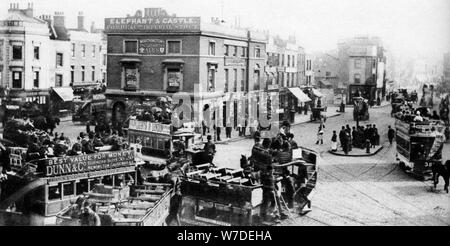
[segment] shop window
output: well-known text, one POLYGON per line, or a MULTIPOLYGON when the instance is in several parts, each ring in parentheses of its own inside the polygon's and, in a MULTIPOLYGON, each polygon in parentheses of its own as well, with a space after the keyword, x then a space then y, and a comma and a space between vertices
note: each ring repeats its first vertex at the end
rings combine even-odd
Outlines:
POLYGON ((181 41, 169 41, 167 42, 168 48, 168 54, 181 54, 181 41))
POLYGON ((33 84, 34 88, 39 88, 39 71, 34 71, 34 73, 33 84))
POLYGON ((39 60, 40 58, 40 47, 36 46, 34 48, 34 58, 35 60, 39 60))
POLYGON ((18 71, 14 71, 12 74, 13 78, 12 85, 13 88, 17 89, 21 89, 22 87, 22 72, 18 71))
POLYGON ((361 75, 359 74, 354 74, 354 82, 355 84, 359 84, 361 81, 361 75))
POLYGON ((13 60, 22 60, 22 55, 23 57, 22 50, 22 46, 18 45, 13 45, 13 60))
POLYGON ((62 87, 63 83, 63 75, 61 74, 56 74, 55 79, 55 87, 62 87))

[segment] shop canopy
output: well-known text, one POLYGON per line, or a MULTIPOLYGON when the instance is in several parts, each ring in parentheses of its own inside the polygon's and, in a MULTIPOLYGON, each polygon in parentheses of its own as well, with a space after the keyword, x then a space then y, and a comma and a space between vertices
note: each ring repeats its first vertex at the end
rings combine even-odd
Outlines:
POLYGON ((323 97, 323 94, 316 89, 312 88, 312 92, 315 96, 320 98, 323 97))
POLYGON ((289 88, 289 91, 296 96, 300 103, 301 102, 308 102, 312 100, 300 89, 301 88, 296 87, 292 88, 289 88))
POLYGON ((74 97, 73 93, 73 89, 70 87, 55 87, 57 88, 52 88, 55 93, 65 102, 68 102, 73 101, 74 97))

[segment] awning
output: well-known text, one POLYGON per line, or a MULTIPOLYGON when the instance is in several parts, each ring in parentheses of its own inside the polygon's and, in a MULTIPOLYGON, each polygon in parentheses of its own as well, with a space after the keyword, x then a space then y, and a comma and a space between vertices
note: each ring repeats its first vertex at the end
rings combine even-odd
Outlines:
POLYGON ((295 95, 300 102, 308 102, 312 100, 300 89, 301 88, 295 87, 293 88, 288 88, 291 93, 295 95))
POLYGON ((124 58, 119 61, 122 63, 141 63, 141 60, 137 58, 124 58))
POLYGON ((162 63, 171 63, 184 64, 185 62, 181 59, 165 59, 167 60, 163 60, 162 63))
POLYGON ((56 87, 51 89, 65 102, 73 101, 74 97, 73 93, 73 89, 70 87, 56 87))
POLYGON ((316 97, 323 97, 323 94, 316 89, 315 90, 313 87, 312 92, 316 97))

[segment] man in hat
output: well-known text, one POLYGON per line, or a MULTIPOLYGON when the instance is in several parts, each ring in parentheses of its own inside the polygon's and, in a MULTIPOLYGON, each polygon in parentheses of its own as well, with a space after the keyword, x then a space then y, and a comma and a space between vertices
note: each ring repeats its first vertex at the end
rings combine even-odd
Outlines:
POLYGON ((216 147, 214 143, 213 144, 211 135, 208 135, 207 138, 207 144, 206 142, 204 146, 204 150, 207 154, 209 159, 210 164, 211 162, 212 164, 214 156, 216 152, 216 147))
POLYGON ((81 226, 101 226, 101 223, 99 215, 95 212, 93 210, 89 201, 85 200, 83 204, 82 213, 80 216, 80 222, 81 226))

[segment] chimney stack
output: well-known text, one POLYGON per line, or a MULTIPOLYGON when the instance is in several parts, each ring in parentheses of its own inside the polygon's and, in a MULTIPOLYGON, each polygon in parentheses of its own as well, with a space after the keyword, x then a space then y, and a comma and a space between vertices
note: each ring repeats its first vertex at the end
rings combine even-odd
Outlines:
POLYGON ((28 7, 25 11, 25 15, 32 18, 34 17, 33 5, 32 3, 28 3, 28 7))
POLYGON ((85 29, 84 26, 84 17, 83 12, 79 12, 78 15, 78 28, 79 30, 83 30, 85 29))
POLYGON ((63 27, 65 27, 65 19, 64 12, 55 12, 54 18, 53 22, 54 20, 54 26, 63 27))
POLYGON ((90 31, 91 33, 95 33, 95 22, 92 22, 91 24, 90 31))

